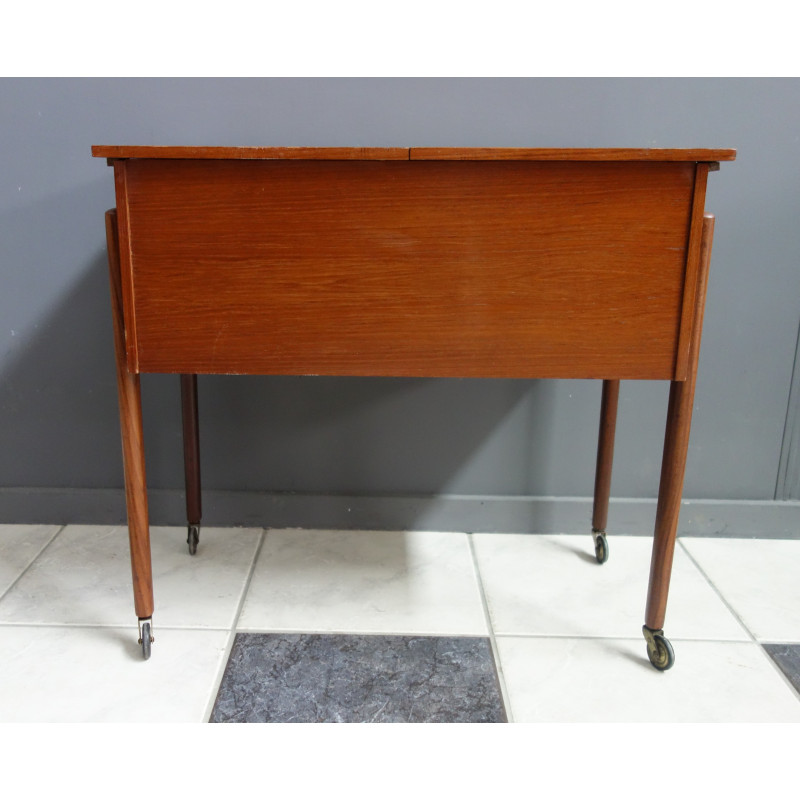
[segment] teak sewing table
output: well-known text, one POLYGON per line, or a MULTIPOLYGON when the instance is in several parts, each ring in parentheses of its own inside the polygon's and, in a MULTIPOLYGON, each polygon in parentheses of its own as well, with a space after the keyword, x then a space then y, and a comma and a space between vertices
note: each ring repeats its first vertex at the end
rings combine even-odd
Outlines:
POLYGON ((151 654, 153 601, 139 373, 175 373, 181 376, 190 553, 197 548, 201 515, 196 377, 199 373, 293 375, 601 379, 603 384, 592 528, 598 562, 608 557, 606 529, 619 381, 629 379, 671 381, 644 629, 649 659, 658 670, 671 668, 675 657, 663 629, 685 470, 714 220, 704 209, 708 172, 735 158, 735 150, 698 149, 308 148, 263 148, 95 146, 91 151, 115 167, 116 208, 106 213, 106 222, 135 609, 144 658, 151 654))

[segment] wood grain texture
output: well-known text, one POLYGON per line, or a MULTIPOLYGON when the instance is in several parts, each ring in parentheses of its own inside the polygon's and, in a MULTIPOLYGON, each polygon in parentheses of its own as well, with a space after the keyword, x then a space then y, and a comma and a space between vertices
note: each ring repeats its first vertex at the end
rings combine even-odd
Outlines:
POLYGON ((199 435, 197 376, 182 374, 180 378, 181 394, 182 426, 184 450, 184 464, 187 522, 191 524, 200 524, 202 516, 199 435))
POLYGON ((308 147, 242 147, 140 146, 97 145, 92 147, 92 156, 113 159, 138 158, 199 159, 265 159, 348 160, 493 160, 578 161, 676 161, 713 162, 734 160, 737 152, 732 149, 678 148, 508 148, 498 147, 464 148, 450 147, 446 148, 308 147))
POLYGON ((654 630, 662 629, 664 624, 685 473, 695 390, 714 226, 714 215, 706 214, 703 219, 697 290, 695 300, 695 316, 689 358, 687 380, 671 382, 657 509, 645 621, 646 626, 654 630))
POLYGON ((122 306, 124 314, 124 343, 128 372, 139 373, 136 333, 136 317, 134 310, 133 283, 130 226, 128 201, 126 160, 117 163, 114 170, 117 205, 115 218, 118 232, 119 248, 119 261, 122 299, 122 306))
POLYGON ((416 148, 410 148, 410 159, 415 160, 519 160, 552 161, 687 161, 697 162, 726 161, 735 159, 736 151, 732 149, 706 149, 702 148, 688 149, 662 148, 470 148, 416 148))
POLYGON ((176 147, 164 146, 92 146, 92 156, 110 159, 145 158, 152 159, 164 158, 171 159, 233 159, 326 160, 408 160, 409 154, 408 148, 366 147, 202 147, 180 146, 176 147))
POLYGON ((147 495, 139 376, 130 373, 126 366, 125 339, 119 253, 119 242, 116 209, 106 213, 106 229, 112 305, 112 317, 114 337, 126 498, 135 611, 139 618, 150 618, 153 612, 153 595, 147 495))
POLYGON ((484 161, 465 162, 161 160, 124 161, 127 225, 122 255, 135 324, 135 354, 128 350, 129 368, 149 372, 365 375, 452 377, 674 378, 696 165, 692 163, 484 161))
POLYGON ((618 403, 620 383, 617 379, 603 381, 595 479, 592 524, 593 531, 602 532, 606 531, 609 504, 618 403))
POLYGON ((702 163, 697 166, 692 206, 691 220, 688 242, 680 327, 674 376, 676 380, 686 380, 689 371, 690 353, 696 315, 696 297, 700 272, 701 248, 705 228, 704 213, 708 171, 708 165, 702 163))

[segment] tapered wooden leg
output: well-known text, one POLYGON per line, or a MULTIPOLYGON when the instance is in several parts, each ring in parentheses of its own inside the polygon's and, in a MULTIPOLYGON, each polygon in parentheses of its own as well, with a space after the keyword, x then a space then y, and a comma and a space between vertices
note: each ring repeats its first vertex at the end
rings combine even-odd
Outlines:
MULTIPOLYGON (((139 375, 130 373, 127 368, 116 209, 106 213, 106 228, 111 290, 112 309, 124 470, 135 611, 140 623, 146 619, 148 635, 150 628, 149 621, 153 613, 153 592, 145 466, 139 375)), ((144 645, 145 656, 149 656, 149 640, 144 645)))
POLYGON ((684 480, 694 399, 699 351, 714 224, 714 216, 706 215, 704 219, 693 339, 691 345, 688 375, 685 381, 671 382, 653 546, 644 631, 651 660, 658 669, 668 669, 674 660, 669 642, 663 638, 663 631, 684 480))
POLYGON ((596 556, 599 563, 604 563, 608 557, 608 545, 605 533, 606 531, 612 471, 615 433, 619 392, 619 380, 603 380, 596 472, 595 479, 592 525, 596 556))
POLYGON ((681 382, 675 381, 671 383, 660 488, 656 515, 654 539, 645 623, 651 629, 657 630, 663 628, 665 617, 669 584, 678 524, 691 421, 694 387, 694 380, 681 382))
POLYGON ((197 386, 197 376, 193 374, 184 374, 180 376, 181 388, 183 431, 186 501, 188 532, 187 541, 190 553, 194 556, 197 548, 201 518, 201 490, 199 448, 199 432, 197 386))

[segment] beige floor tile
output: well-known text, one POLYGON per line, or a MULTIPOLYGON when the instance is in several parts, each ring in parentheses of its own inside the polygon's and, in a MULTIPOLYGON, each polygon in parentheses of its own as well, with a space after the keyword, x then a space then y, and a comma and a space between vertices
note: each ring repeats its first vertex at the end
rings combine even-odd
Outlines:
POLYGON ((202 722, 212 692, 220 673, 229 633, 222 631, 156 630, 152 657, 144 662, 134 636, 129 629, 0 625, 0 722, 202 722))
MULTIPOLYGON (((652 541, 649 537, 621 537, 609 539, 610 558, 603 566, 596 562, 591 536, 503 534, 473 534, 477 562, 495 632, 501 634, 625 637, 638 636, 644 621, 652 541)), ((685 553, 676 547, 665 629, 668 637, 749 641, 750 637, 685 553)))
POLYGON ((0 529, 0 597, 24 571, 59 530, 60 526, 42 525, 23 525, 1 524, 0 529))
MULTIPOLYGON (((74 525, 65 527, 0 603, 0 621, 51 624, 136 626, 133 599, 127 529, 120 527, 74 525)), ((197 555, 190 556, 185 542, 186 534, 183 528, 152 527, 151 543, 155 605, 153 618, 156 625, 187 627, 229 627, 233 624, 262 531, 258 529, 230 528, 203 528, 197 555)))
POLYGON ((800 642, 800 540, 705 539, 690 537, 681 542, 755 637, 763 641, 800 642))
POLYGON ((500 637, 497 643, 513 719, 519 722, 800 722, 800 701, 756 643, 672 641, 676 655, 675 667, 665 673, 655 670, 647 659, 644 640, 500 637))
POLYGON ((273 530, 267 532, 239 623, 239 630, 346 631, 357 633, 393 633, 486 635, 487 627, 466 533, 273 530))

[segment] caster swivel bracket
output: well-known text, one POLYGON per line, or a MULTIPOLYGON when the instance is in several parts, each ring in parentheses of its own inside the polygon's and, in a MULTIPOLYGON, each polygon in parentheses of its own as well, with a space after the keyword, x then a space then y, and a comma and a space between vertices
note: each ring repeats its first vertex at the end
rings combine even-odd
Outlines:
POLYGON ((644 625, 642 631, 647 644, 647 650, 649 659, 652 665, 659 671, 665 671, 669 669, 674 665, 675 657, 673 649, 670 642, 664 635, 663 629, 652 629, 644 625))
POLYGON ((592 529, 592 534, 594 542, 595 552, 596 558, 599 564, 603 564, 608 560, 609 552, 609 548, 605 530, 592 529))
POLYGON ((191 523, 188 525, 187 542, 189 552, 192 556, 196 554, 199 541, 200 523, 191 523))
POLYGON ((151 654, 151 646, 154 641, 154 637, 152 633, 152 617, 148 618, 139 618, 138 623, 139 637, 138 642, 142 648, 142 655, 145 660, 149 659, 151 654))

